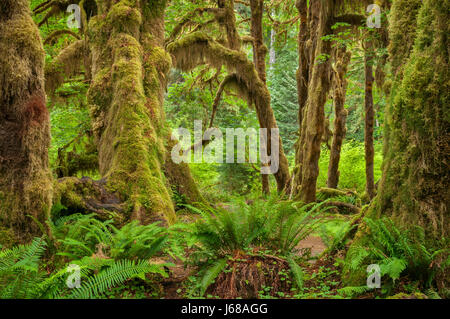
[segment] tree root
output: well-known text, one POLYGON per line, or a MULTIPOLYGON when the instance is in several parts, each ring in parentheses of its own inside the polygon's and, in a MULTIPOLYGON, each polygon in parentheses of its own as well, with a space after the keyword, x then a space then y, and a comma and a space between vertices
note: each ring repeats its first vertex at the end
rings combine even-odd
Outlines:
MULTIPOLYGON (((88 177, 84 177, 80 179, 75 177, 67 177, 58 180, 55 185, 55 193, 53 205, 60 208, 59 215, 68 215, 76 213, 96 213, 100 220, 114 219, 117 224, 122 224, 126 219, 124 215, 125 208, 120 198, 115 194, 108 192, 105 187, 107 183, 105 179, 95 181, 88 177)), ((55 214, 55 209, 52 213, 55 214)))

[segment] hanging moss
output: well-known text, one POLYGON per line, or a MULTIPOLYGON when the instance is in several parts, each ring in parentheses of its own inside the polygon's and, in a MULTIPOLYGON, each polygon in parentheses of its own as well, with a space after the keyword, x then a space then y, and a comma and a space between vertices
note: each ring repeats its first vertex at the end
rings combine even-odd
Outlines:
POLYGON ((416 34, 417 16, 419 10, 422 4, 423 0, 395 0, 392 5, 389 22, 389 32, 390 42, 389 46, 390 58, 393 72, 396 74, 401 66, 405 63, 411 52, 416 34))
MULTIPOLYGON (((215 67, 225 66, 230 73, 235 73, 239 82, 241 97, 251 102, 249 106, 254 105, 259 121, 260 127, 270 129, 274 128, 278 128, 270 103, 271 101, 270 94, 265 83, 260 78, 254 64, 248 59, 245 52, 238 50, 233 50, 226 47, 214 40, 204 33, 200 32, 194 32, 177 41, 170 44, 167 49, 174 57, 174 62, 177 68, 185 71, 190 70, 199 65, 208 64, 215 67)), ((279 143, 279 169, 274 175, 277 182, 277 187, 279 192, 283 191, 287 185, 290 177, 288 163, 284 152, 282 143, 280 138, 279 143)), ((269 129, 267 149, 271 150, 270 139, 270 130, 269 129)))
POLYGON ((63 83, 65 78, 75 75, 81 71, 81 67, 83 62, 85 50, 85 43, 82 39, 74 42, 60 52, 58 56, 54 59, 52 63, 45 65, 46 92, 53 95, 56 89, 63 83))
POLYGON ((88 174, 86 173, 91 173, 95 174, 98 170, 98 155, 96 147, 93 143, 92 139, 88 139, 87 142, 83 141, 77 141, 80 139, 76 139, 62 148, 58 149, 57 166, 56 172, 59 178, 71 176, 75 176, 79 173, 88 174), (70 146, 71 150, 67 150, 70 146), (76 149, 81 147, 81 150, 76 149))

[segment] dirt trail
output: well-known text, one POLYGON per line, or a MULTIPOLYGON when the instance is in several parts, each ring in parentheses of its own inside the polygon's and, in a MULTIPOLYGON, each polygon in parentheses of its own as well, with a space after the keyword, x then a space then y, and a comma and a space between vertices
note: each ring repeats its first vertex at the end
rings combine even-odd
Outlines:
POLYGON ((175 264, 175 267, 170 267, 170 277, 166 279, 162 282, 164 289, 164 299, 183 299, 183 283, 190 275, 193 269, 185 268, 181 260, 175 264))
POLYGON ((310 248, 311 250, 311 257, 315 257, 319 255, 324 251, 325 251, 327 247, 326 246, 322 240, 321 237, 311 235, 304 239, 304 240, 300 241, 296 248, 300 250, 304 250, 310 248))

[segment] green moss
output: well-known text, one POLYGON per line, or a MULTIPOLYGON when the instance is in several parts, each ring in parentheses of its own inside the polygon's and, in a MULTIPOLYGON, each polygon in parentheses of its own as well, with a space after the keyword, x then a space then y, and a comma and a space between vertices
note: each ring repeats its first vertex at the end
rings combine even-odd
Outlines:
POLYGON ((94 22, 98 25, 94 32, 100 33, 92 37, 107 37, 106 47, 95 46, 94 55, 108 57, 102 61, 93 60, 102 66, 94 77, 94 82, 90 89, 89 99, 92 104, 91 111, 98 143, 100 172, 107 180, 107 190, 118 193, 125 202, 131 216, 144 222, 148 222, 155 218, 163 218, 170 223, 174 222, 175 215, 170 195, 161 168, 164 161, 165 151, 162 135, 163 112, 162 107, 162 80, 170 65, 170 59, 163 49, 156 46, 150 34, 140 34, 143 20, 135 2, 123 0, 114 5, 106 14, 105 22, 94 22), (106 29, 111 30, 110 34, 103 33, 106 29), (145 51, 140 41, 145 44, 145 51))
POLYGON ((122 33, 126 33, 138 37, 140 28, 142 22, 142 18, 141 14, 137 8, 136 10, 136 1, 130 1, 122 0, 111 8, 108 13, 106 20, 106 24, 112 27, 113 32, 111 36, 122 33))
POLYGON ((0 169, 0 189, 2 193, 0 203, 0 223, 3 227, 3 234, 18 242, 26 242, 34 236, 43 235, 37 223, 44 223, 49 213, 52 189, 51 184, 51 176, 48 166, 48 150, 50 139, 49 123, 45 106, 45 93, 43 89, 44 83, 43 79, 45 54, 38 29, 32 19, 28 1, 20 0, 18 1, 2 1, 0 17, 1 21, 0 26, 0 74, 8 75, 0 78, 0 102, 2 106, 0 117, 1 134, 0 145, 0 156, 3 160, 0 169))
MULTIPOLYGON (((415 34, 414 47, 409 58, 404 56, 405 52, 390 51, 400 60, 402 72, 397 76, 392 88, 390 102, 386 115, 387 129, 385 133, 385 157, 383 165, 383 175, 379 189, 379 194, 375 203, 378 215, 390 215, 402 223, 419 225, 425 228, 432 239, 448 236, 450 227, 448 213, 449 170, 446 164, 448 156, 445 145, 449 145, 450 138, 448 131, 449 123, 450 87, 448 72, 448 37, 449 1, 427 1, 422 5, 417 16, 417 29, 415 34)), ((392 25, 400 28, 395 34, 409 31, 410 27, 403 22, 404 17, 400 15, 394 15, 392 25)))
POLYGON ((165 8, 167 4, 167 0, 147 0, 144 9, 144 15, 148 18, 159 17, 163 15, 164 13, 165 8))
POLYGON ((95 189, 79 188, 79 179, 75 177, 67 177, 54 182, 54 190, 53 205, 58 205, 60 204, 66 207, 73 207, 76 209, 84 210, 83 195, 87 195, 95 189))
POLYGON ((403 293, 399 293, 393 296, 388 297, 387 299, 428 299, 428 298, 425 294, 417 292, 410 294, 403 293))
POLYGON ((15 238, 16 238, 14 233, 12 230, 12 229, 1 226, 0 227, 0 249, 10 248, 16 244, 15 238))
POLYGON ((390 15, 390 22, 389 29, 390 43, 389 48, 392 66, 394 75, 409 56, 413 46, 416 34, 416 24, 418 12, 422 4, 422 0, 398 0, 393 3, 390 15))

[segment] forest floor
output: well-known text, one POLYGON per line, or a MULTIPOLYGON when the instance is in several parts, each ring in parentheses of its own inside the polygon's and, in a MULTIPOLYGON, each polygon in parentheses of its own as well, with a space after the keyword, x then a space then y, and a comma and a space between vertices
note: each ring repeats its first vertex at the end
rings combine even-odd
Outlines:
MULTIPOLYGON (((321 237, 311 235, 304 239, 304 240, 300 241, 296 248, 301 251, 306 249, 310 249, 311 251, 311 257, 315 257, 321 254, 327 248, 321 237)), ((316 262, 314 261, 316 260, 311 260, 312 263, 316 262)))
MULTIPOLYGON (((312 279, 308 280, 306 283, 306 289, 312 289, 316 287, 321 287, 317 280, 321 280, 320 275, 315 279, 316 275, 321 273, 324 268, 330 269, 330 261, 322 260, 317 261, 314 257, 318 257, 321 253, 325 251, 327 247, 320 237, 311 235, 300 242, 297 247, 299 254, 309 250, 310 251, 310 255, 313 259, 308 260, 309 265, 306 270, 306 271, 312 279)), ((175 266, 170 268, 170 277, 164 280, 162 283, 165 299, 184 299, 186 294, 184 282, 188 280, 195 270, 195 269, 186 266, 181 259, 175 261, 175 266)), ((337 282, 334 280, 339 280, 338 272, 333 272, 334 276, 327 278, 330 281, 337 282)))

